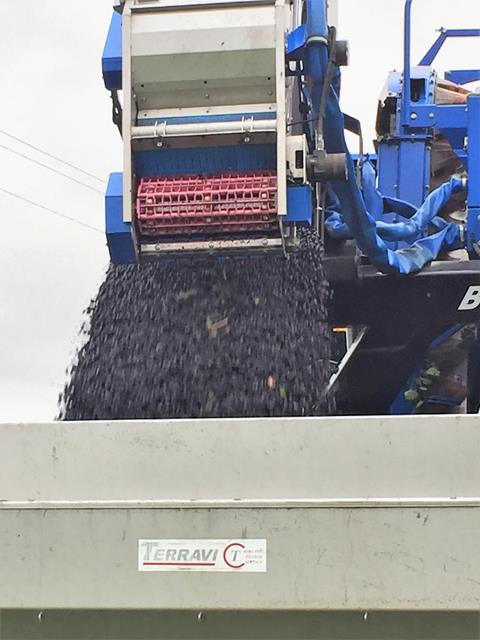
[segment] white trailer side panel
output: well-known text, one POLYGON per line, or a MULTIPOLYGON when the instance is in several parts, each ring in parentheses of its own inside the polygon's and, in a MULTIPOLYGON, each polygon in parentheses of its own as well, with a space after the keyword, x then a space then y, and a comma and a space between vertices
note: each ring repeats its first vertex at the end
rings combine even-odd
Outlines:
POLYGON ((68 423, 0 426, 0 567, 0 608, 197 610, 342 611, 352 610, 415 611, 478 611, 480 607, 480 553, 477 546, 480 529, 480 422, 476 416, 374 418, 219 420, 112 423, 68 423), (267 573, 138 572, 137 561, 138 539, 253 539, 267 540, 267 573))

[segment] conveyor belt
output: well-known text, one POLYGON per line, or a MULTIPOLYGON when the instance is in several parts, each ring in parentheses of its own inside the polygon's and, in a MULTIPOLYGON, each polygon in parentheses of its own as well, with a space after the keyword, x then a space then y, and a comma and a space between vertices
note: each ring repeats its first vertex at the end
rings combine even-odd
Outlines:
POLYGON ((137 222, 141 234, 149 236, 236 232, 265 231, 275 227, 277 206, 276 199, 277 180, 275 172, 264 171, 244 173, 230 173, 212 176, 195 176, 144 178, 140 180, 137 193, 136 208, 137 222))

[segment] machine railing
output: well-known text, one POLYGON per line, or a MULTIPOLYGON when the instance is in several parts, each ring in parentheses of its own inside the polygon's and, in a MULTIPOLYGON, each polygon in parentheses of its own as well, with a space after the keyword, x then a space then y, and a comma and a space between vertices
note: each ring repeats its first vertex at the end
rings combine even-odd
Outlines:
MULTIPOLYGON (((442 127, 454 120, 457 128, 467 126, 467 112, 465 106, 455 106, 415 105, 411 99, 411 42, 412 20, 411 12, 413 0, 406 0, 404 18, 404 58, 402 112, 402 123, 404 127, 410 125, 430 127, 434 124, 442 127), (453 119, 451 110, 446 113, 446 109, 454 109, 453 119)), ((421 60, 418 66, 429 66, 434 60, 448 37, 480 37, 480 29, 456 29, 442 30, 440 36, 421 60)))
MULTIPOLYGON (((470 95, 467 100, 467 104, 453 105, 417 104, 412 101, 411 74, 411 31, 412 23, 411 12, 413 0, 406 0, 405 7, 403 84, 401 106, 401 124, 406 134, 413 133, 418 129, 457 130, 464 131, 462 139, 467 140, 465 162, 470 176, 468 192, 468 213, 466 235, 466 246, 471 255, 479 256, 480 226, 480 186, 478 178, 480 163, 480 95, 470 95)), ((440 36, 420 61, 420 66, 429 65, 433 62, 448 37, 480 37, 480 29, 442 29, 440 36)), ((473 69, 472 78, 478 77, 478 71, 473 69)))

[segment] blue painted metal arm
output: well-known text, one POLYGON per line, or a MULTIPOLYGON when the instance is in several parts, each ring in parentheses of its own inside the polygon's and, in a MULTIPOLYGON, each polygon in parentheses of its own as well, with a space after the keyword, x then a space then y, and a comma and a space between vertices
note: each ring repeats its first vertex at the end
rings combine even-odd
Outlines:
POLYGON ((461 85, 466 84, 480 80, 480 69, 463 69, 461 70, 452 70, 445 72, 445 79, 454 83, 461 85))
POLYGON ((406 0, 404 19, 404 66, 403 81, 402 104, 402 125, 408 125, 410 118, 411 86, 411 11, 413 0, 406 0))
POLYGON ((418 66, 430 66, 433 62, 441 49, 443 45, 448 38, 473 37, 480 37, 480 29, 444 29, 442 28, 439 36, 427 53, 422 58, 418 66))
POLYGON ((469 181, 468 204, 467 235, 467 247, 469 251, 477 253, 479 249, 480 237, 480 95, 473 94, 468 97, 468 115, 469 119, 468 134, 468 161, 469 181))

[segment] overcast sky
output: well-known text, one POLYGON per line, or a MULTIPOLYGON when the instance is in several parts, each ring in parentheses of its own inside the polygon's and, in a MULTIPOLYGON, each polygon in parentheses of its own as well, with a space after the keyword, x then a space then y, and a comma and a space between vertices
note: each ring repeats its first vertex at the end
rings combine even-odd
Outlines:
MULTIPOLYGON (((50 420, 55 416, 57 397, 65 379, 65 371, 76 348, 82 312, 96 292, 109 262, 103 235, 0 192, 1 239, 0 250, 0 422, 50 420)), ((121 145, 117 131, 110 122, 110 103, 101 79, 100 60, 111 12, 111 0, 84 2, 77 0, 0 0, 0 80, 3 98, 0 102, 0 129, 38 146, 105 180, 110 172, 121 169, 121 145)), ((368 140, 372 139, 377 99, 389 70, 401 68, 403 0, 340 0, 339 36, 350 41, 351 65, 344 73, 342 102, 344 109, 362 120, 368 140)), ((103 195, 72 182, 5 150, 2 145, 44 162, 102 192, 102 183, 65 168, 0 133, 0 189, 5 189, 101 230, 103 226, 103 195)), ((413 57, 416 61, 434 40, 436 27, 480 27, 480 3, 476 0, 458 0, 453 14, 451 0, 416 0, 413 57)), ((479 66, 480 44, 472 40, 448 44, 438 60, 438 69, 479 66)))

